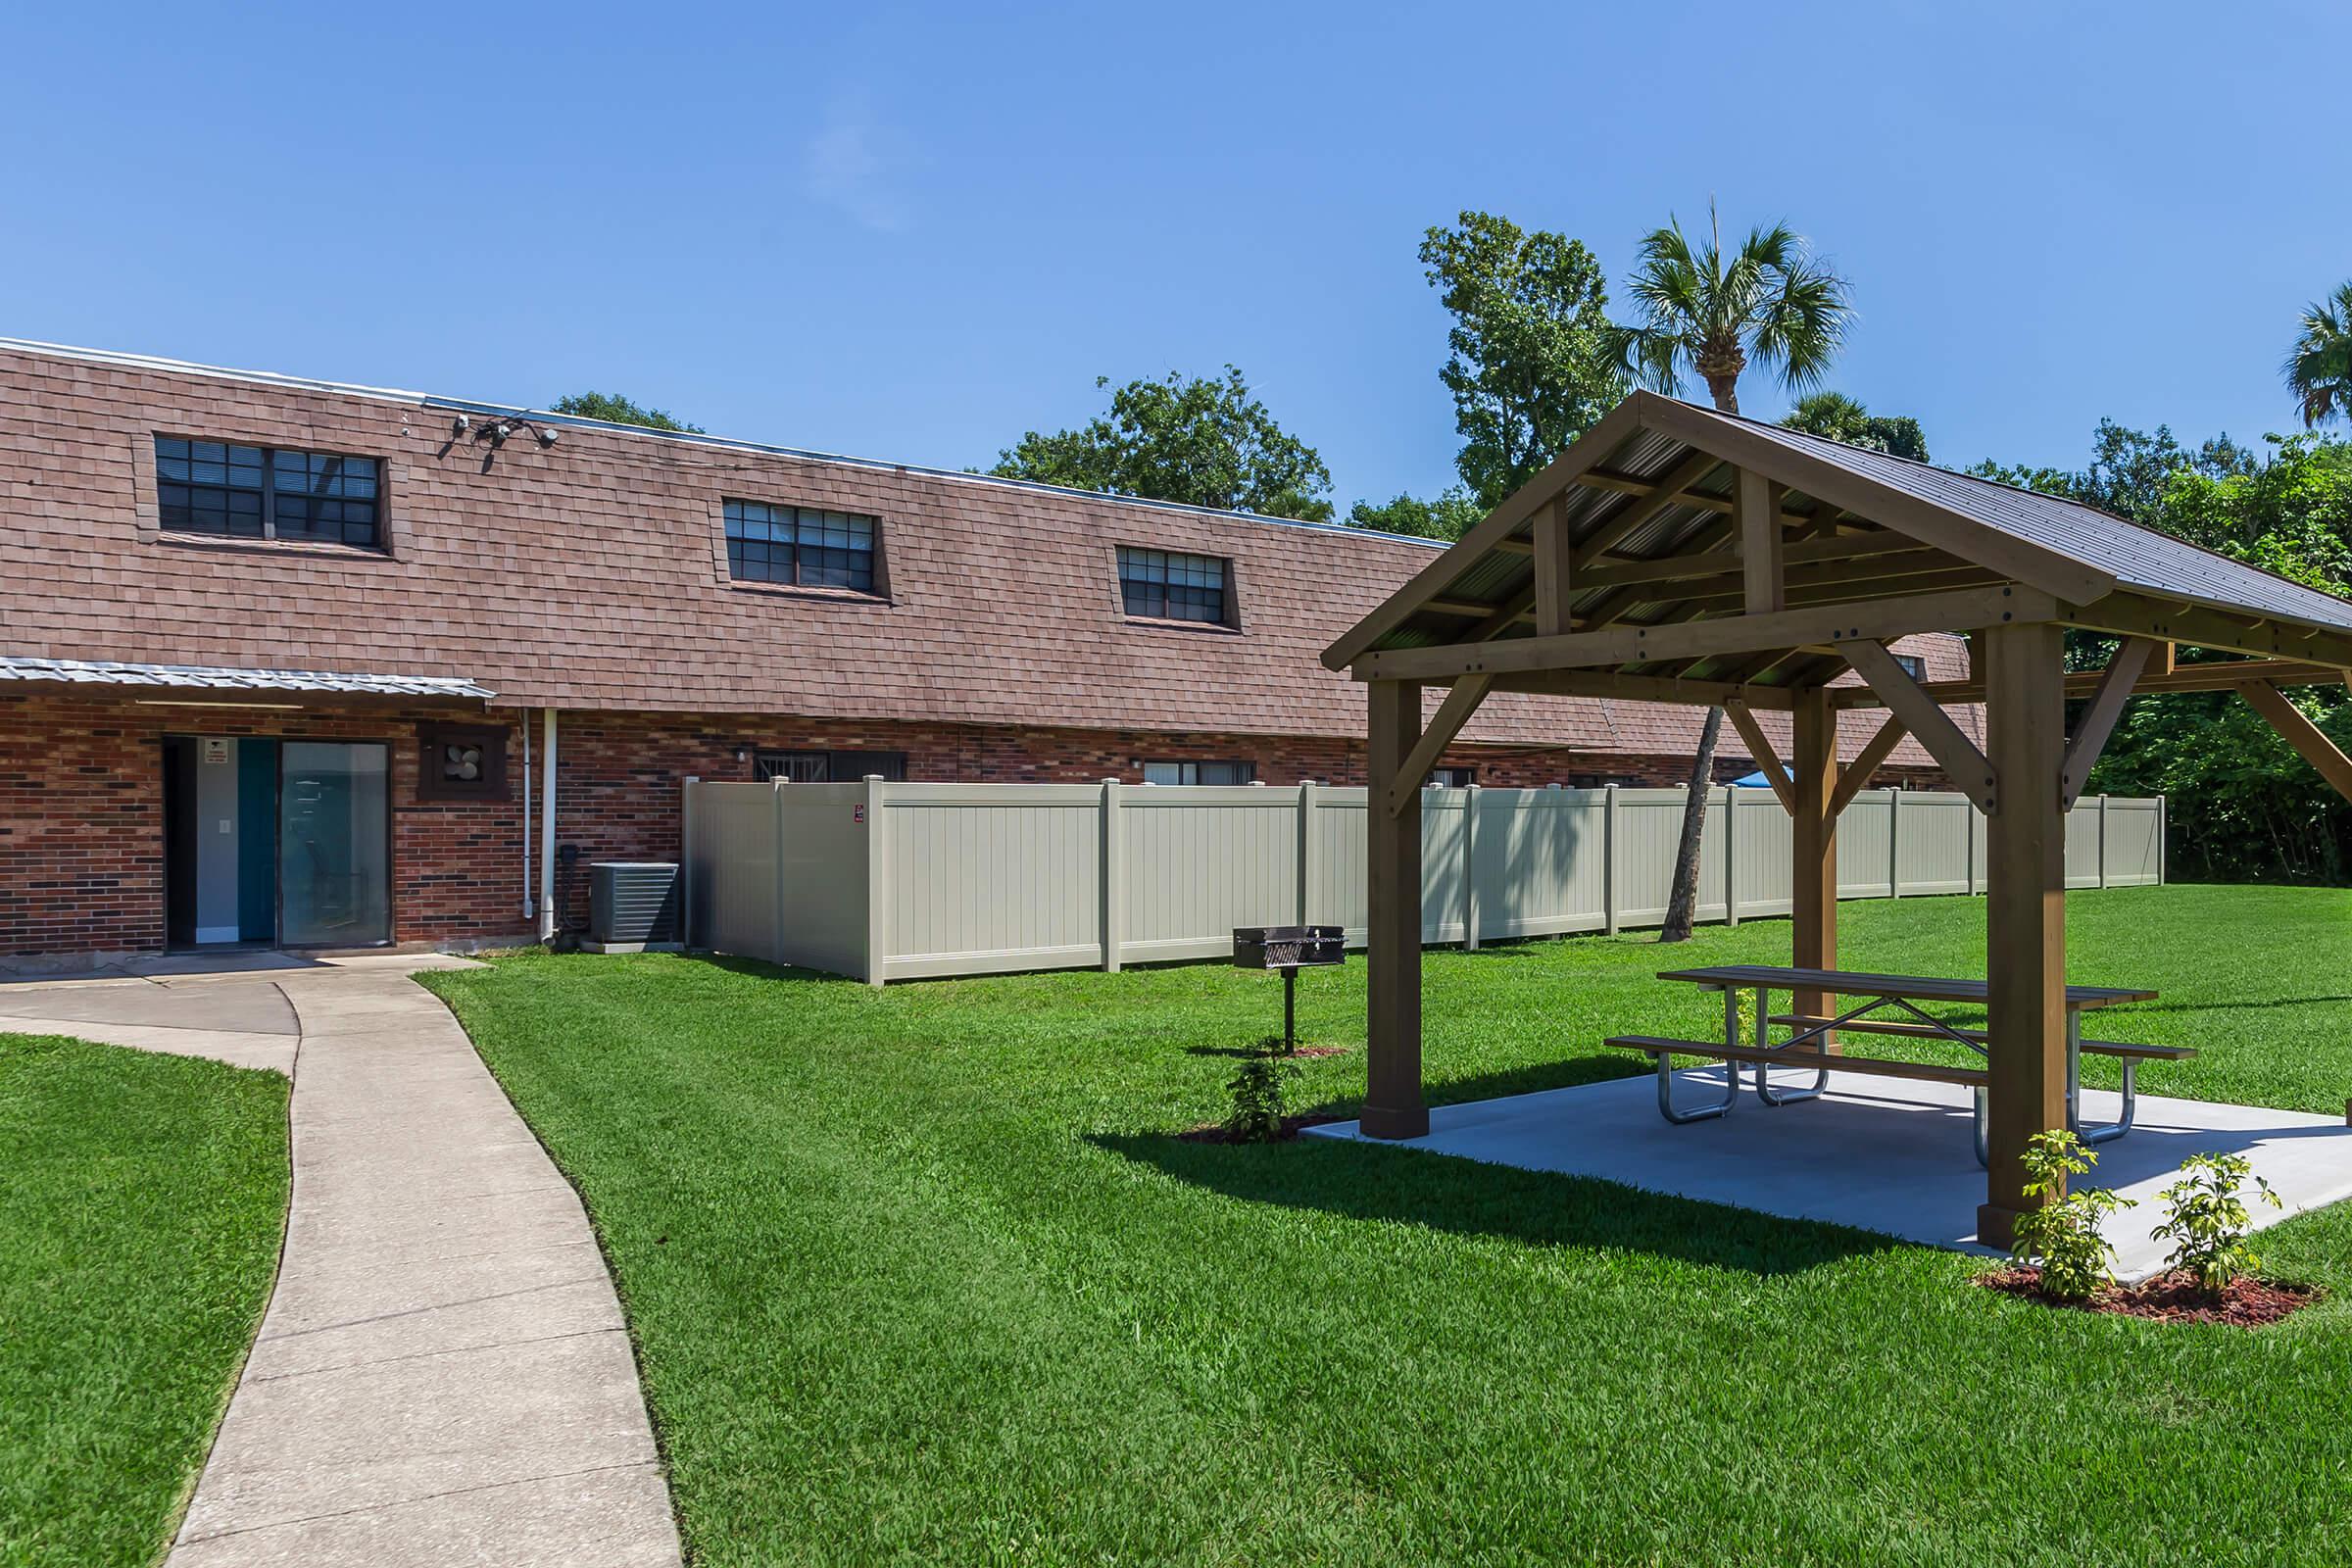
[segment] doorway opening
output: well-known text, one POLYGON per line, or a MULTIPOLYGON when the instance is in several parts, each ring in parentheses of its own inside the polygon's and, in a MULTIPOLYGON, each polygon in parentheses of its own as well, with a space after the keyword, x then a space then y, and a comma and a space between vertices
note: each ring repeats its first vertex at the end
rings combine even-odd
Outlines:
POLYGON ((166 941, 172 948, 228 946, 353 947, 385 944, 391 936, 388 746, 380 742, 330 742, 196 735, 164 738, 166 941))

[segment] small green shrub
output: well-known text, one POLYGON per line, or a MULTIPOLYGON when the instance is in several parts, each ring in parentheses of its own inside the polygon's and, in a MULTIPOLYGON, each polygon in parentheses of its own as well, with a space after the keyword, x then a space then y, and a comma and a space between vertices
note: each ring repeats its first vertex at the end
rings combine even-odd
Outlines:
POLYGON ((2262 1177, 2253 1176, 2250 1160, 2235 1154, 2198 1153, 2183 1159, 2182 1178, 2162 1193, 2168 1218, 2150 1233, 2157 1240, 2174 1242, 2169 1267, 2190 1273, 2205 1292, 2218 1293, 2239 1274, 2250 1274, 2260 1267, 2260 1258, 2248 1246, 2247 1235, 2251 1214, 2238 1193, 2251 1176, 2259 1200, 2278 1208, 2283 1204, 2262 1177))
POLYGON ((1228 1084, 1233 1103, 1223 1124, 1226 1133, 1234 1142, 1250 1143, 1273 1141, 1282 1137, 1286 1112, 1286 1084, 1299 1072, 1295 1063, 1280 1055, 1263 1052, 1245 1060, 1228 1084))
POLYGON ((2099 1232, 2104 1215, 2136 1205, 2109 1189, 2095 1188, 2067 1193, 2067 1179, 2089 1172, 2098 1157, 2072 1131, 2052 1128, 2032 1138, 2024 1163, 2031 1179, 2023 1189, 2029 1197, 2055 1197, 2055 1200, 2022 1215, 2016 1223, 2012 1250, 2021 1259, 2038 1263, 2042 1293, 2062 1300, 2084 1300, 2112 1282, 2114 1250, 2099 1232))

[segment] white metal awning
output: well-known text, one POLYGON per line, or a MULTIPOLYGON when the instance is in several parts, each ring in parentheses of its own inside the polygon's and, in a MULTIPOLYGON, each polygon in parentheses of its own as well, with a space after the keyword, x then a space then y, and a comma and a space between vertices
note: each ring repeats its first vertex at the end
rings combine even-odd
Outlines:
POLYGON ((156 664, 0 656, 0 681, 56 686, 100 686, 235 693, 308 693, 421 700, 488 700, 496 692, 467 678, 372 673, 156 664))

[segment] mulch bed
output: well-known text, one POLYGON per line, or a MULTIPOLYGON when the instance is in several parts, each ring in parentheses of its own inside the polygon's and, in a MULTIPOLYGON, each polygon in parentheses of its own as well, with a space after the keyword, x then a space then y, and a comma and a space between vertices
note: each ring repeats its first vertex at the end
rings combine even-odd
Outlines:
POLYGON ((1351 1048, 1338 1045, 1325 1045, 1321 1046, 1301 1046, 1288 1055, 1293 1058, 1320 1058, 1348 1054, 1351 1048))
POLYGON ((2053 1306, 2170 1322, 2220 1323, 2251 1328, 2273 1323, 2319 1298, 2314 1289, 2238 1276, 2217 1296, 2206 1294, 2189 1274, 2179 1272, 2156 1276, 2135 1285, 2110 1287, 2085 1301, 2061 1301, 2040 1294, 2039 1269, 2030 1266, 2011 1266, 1977 1276, 1977 1284, 2001 1293, 2053 1306))
MULTIPOLYGON (((1283 1117, 1279 1142, 1297 1139, 1304 1128, 1348 1119, 1335 1114, 1315 1113, 1283 1117)), ((1221 1145, 1235 1142, 1222 1125, 1212 1123, 1193 1128, 1178 1135, 1181 1141, 1221 1145)))

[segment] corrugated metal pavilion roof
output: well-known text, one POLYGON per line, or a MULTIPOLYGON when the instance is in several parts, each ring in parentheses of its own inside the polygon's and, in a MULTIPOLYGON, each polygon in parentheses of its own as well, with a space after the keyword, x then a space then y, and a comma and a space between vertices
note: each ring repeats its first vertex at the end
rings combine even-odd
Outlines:
POLYGON ((466 678, 319 671, 152 664, 0 656, 0 680, 31 683, 117 686, 236 692, 321 693, 432 700, 492 698, 495 692, 466 678))
POLYGON ((1733 419, 1758 434, 1867 478, 2034 543, 2114 575, 2121 586, 2352 629, 2351 603, 2085 505, 1792 430, 1686 404, 1710 417, 1733 419))
MULTIPOLYGON (((1707 557, 1738 570, 1729 522, 1734 470, 1747 467, 1783 487, 1783 519, 1804 537, 1804 570, 1790 576, 1790 607, 1931 593, 2004 582, 2024 583, 2079 610, 2122 594, 2330 633, 2352 632, 2352 603, 2086 506, 1645 393, 1635 393, 1488 518, 1324 653, 1324 662, 1338 668, 1370 652, 1514 640, 1532 634, 1532 524, 1544 509, 1558 507, 1581 564, 1570 579, 1570 609, 1578 626, 1652 627, 1738 612, 1737 594, 1680 573, 1627 571, 1643 564, 1707 557), (1857 593, 1835 584, 1840 555, 1882 556, 1892 535, 1910 563, 1857 593)), ((1730 656, 1677 662, 1668 672, 1686 678, 1723 675, 1766 685, 1820 682, 1834 662, 1791 652, 1783 662, 1730 656)), ((1656 668, 1628 663, 1624 671, 1656 674, 1656 668)))

